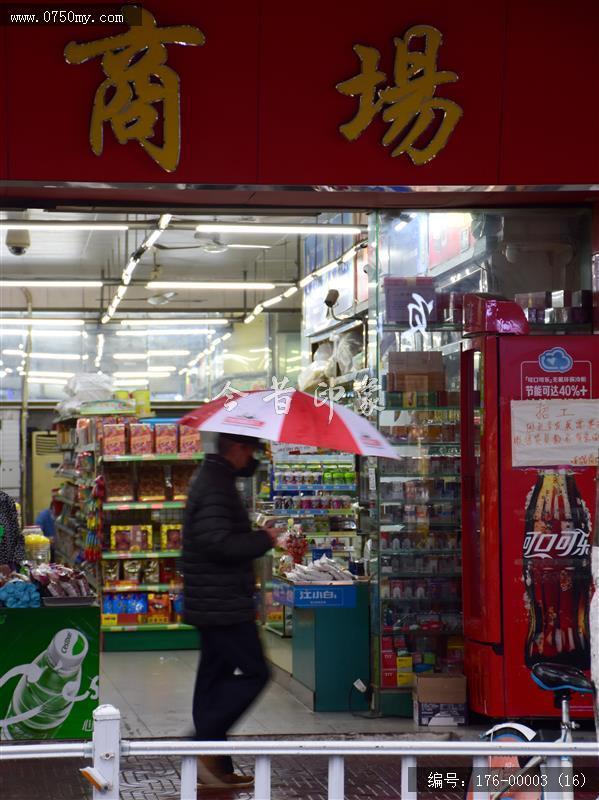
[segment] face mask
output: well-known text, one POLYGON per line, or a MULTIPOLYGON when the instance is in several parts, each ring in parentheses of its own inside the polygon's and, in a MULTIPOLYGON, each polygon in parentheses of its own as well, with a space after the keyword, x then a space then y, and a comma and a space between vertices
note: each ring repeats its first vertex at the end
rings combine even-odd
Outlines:
POLYGON ((254 457, 250 457, 246 465, 242 468, 236 471, 236 475, 239 477, 251 477, 255 474, 257 470, 259 465, 259 461, 254 457))

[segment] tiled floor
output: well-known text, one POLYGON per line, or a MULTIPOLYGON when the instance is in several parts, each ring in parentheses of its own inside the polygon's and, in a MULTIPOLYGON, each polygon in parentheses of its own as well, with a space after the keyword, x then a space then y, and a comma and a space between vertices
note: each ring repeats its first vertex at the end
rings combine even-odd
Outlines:
MULTIPOLYGON (((175 651, 169 652, 121 653, 103 653, 101 667, 101 701, 120 708, 123 720, 123 737, 128 738, 182 737, 192 735, 191 703, 198 653, 194 651, 175 651)), ((273 682, 232 732, 236 735, 304 735, 381 734, 408 733, 417 730, 411 720, 396 718, 367 719, 347 713, 314 713, 282 687, 273 682)), ((479 731, 472 730, 472 737, 476 736, 479 731)))

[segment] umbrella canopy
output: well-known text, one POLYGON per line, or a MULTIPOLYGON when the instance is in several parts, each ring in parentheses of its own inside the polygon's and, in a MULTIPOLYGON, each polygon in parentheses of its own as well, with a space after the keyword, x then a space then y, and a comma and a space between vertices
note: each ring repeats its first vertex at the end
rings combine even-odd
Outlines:
POLYGON ((329 401, 315 400, 315 396, 293 389, 268 389, 249 392, 234 398, 223 396, 200 407, 182 418, 181 423, 205 431, 240 434, 273 441, 312 446, 364 455, 397 458, 397 453, 376 428, 363 417, 344 406, 329 401))

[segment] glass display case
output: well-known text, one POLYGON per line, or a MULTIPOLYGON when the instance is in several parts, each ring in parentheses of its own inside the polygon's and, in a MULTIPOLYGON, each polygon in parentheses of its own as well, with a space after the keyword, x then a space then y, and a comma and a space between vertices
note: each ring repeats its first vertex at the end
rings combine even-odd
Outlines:
MULTIPOLYGON (((465 293, 488 292, 513 300, 523 308, 533 333, 590 333, 592 313, 591 302, 589 216, 585 209, 496 209, 484 212, 406 211, 379 212, 371 216, 369 235, 369 283, 368 362, 373 370, 377 408, 372 418, 397 449, 397 460, 365 460, 360 479, 361 495, 366 501, 370 542, 372 660, 375 704, 380 712, 412 715, 411 692, 418 672, 462 672, 464 651, 462 604, 460 425, 460 355, 463 347, 462 316, 465 293)), ((475 409, 473 430, 469 434, 475 466, 480 458, 480 412, 475 409)), ((480 396, 478 364, 469 376, 475 396, 480 396)), ((481 488, 474 480, 473 492, 478 496, 481 488)))

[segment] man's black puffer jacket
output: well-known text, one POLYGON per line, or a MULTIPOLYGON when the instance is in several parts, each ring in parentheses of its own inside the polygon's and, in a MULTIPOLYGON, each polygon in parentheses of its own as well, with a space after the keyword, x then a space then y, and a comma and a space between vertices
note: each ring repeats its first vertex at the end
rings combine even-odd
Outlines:
POLYGON ((208 455, 192 481, 185 513, 183 533, 183 558, 185 622, 198 627, 232 625, 255 619, 254 593, 255 587, 253 560, 267 552, 272 546, 271 539, 265 531, 252 531, 248 515, 235 484, 235 471, 226 459, 216 455, 208 455))

